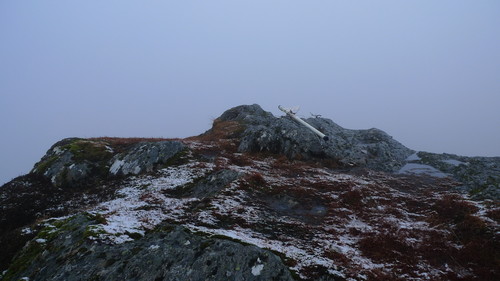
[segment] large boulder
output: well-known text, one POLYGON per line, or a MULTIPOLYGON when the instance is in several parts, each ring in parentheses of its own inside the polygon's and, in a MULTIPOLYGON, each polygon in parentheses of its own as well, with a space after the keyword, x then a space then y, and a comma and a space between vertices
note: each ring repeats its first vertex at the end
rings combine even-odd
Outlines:
POLYGON ((486 199, 499 200, 500 196, 500 157, 470 157, 444 153, 440 154, 425 152, 418 152, 407 159, 408 163, 400 172, 405 173, 427 174, 434 177, 437 174, 431 170, 437 171, 441 177, 450 177, 455 179, 463 184, 460 189, 470 194, 472 198, 481 200, 486 199), (413 166, 418 168, 414 170, 410 169, 413 166), (428 169, 421 169, 422 166, 428 169))
POLYGON ((162 225, 154 231, 127 243, 111 245, 90 241, 92 225, 96 223, 82 214, 62 221, 55 221, 51 227, 43 230, 15 257, 10 268, 6 272, 3 280, 20 280, 28 275, 31 280, 178 280, 238 280, 242 281, 275 280, 279 281, 294 280, 287 267, 280 258, 271 252, 252 245, 246 245, 230 240, 194 234, 182 226, 162 225))
POLYGON ((336 161, 342 166, 349 166, 366 167, 383 171, 394 172, 400 169, 404 164, 406 158, 414 152, 395 140, 383 131, 377 129, 359 130, 351 130, 343 128, 329 119, 323 118, 311 118, 304 120, 330 137, 327 142, 302 125, 287 116, 278 118, 265 111, 258 104, 235 107, 223 113, 216 121, 221 122, 237 122, 245 128, 237 135, 241 140, 237 149, 241 152, 249 152, 264 151, 283 154, 292 159, 330 159, 336 161))
POLYGON ((104 141, 91 140, 76 138, 69 138, 58 142, 49 149, 44 157, 36 164, 31 172, 35 174, 40 175, 48 179, 56 186, 74 186, 92 178, 104 177, 107 173, 106 168, 114 153, 113 149, 104 141))
POLYGON ((163 164, 167 164, 168 161, 178 153, 185 149, 184 145, 180 142, 176 141, 162 141, 160 142, 142 142, 135 145, 129 150, 114 156, 111 160, 111 165, 109 172, 114 175, 119 175, 138 174, 152 171, 157 166, 163 164))
POLYGON ((166 164, 180 152, 184 150, 185 146, 180 141, 145 141, 123 146, 118 146, 119 150, 115 148, 113 142, 106 141, 105 139, 91 139, 69 138, 58 142, 49 149, 46 154, 34 167, 31 173, 42 176, 50 180, 54 186, 61 187, 76 186, 88 184, 95 180, 104 179, 110 176, 118 176, 132 174, 136 175, 142 173, 149 172, 166 164))

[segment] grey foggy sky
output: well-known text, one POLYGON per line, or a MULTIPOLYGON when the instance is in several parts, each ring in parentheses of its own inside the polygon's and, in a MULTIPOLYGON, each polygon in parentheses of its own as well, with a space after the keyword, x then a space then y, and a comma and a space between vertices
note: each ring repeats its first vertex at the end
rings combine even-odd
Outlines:
POLYGON ((225 110, 237 105, 258 103, 266 110, 280 117, 277 105, 302 106, 298 116, 308 117, 310 112, 321 114, 348 129, 380 128, 411 149, 440 153, 444 152, 472 156, 500 156, 500 1, 421 0, 417 1, 275 1, 271 0, 231 1, 4 1, 0 4, 0 184, 29 171, 53 143, 65 137, 117 136, 122 137, 185 137, 199 134, 210 128, 212 120, 225 110))

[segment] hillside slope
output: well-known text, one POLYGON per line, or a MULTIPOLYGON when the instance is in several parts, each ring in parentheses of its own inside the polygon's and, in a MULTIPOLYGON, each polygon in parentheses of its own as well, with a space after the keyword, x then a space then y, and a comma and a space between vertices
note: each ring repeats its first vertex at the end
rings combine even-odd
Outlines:
POLYGON ((438 155, 412 151, 379 130, 346 130, 327 119, 313 117, 307 121, 329 135, 331 140, 326 143, 286 117, 276 118, 256 105, 234 107, 216 119, 212 128, 200 136, 178 140, 105 138, 87 139, 67 139, 55 144, 28 175, 17 178, 0 188, 0 235, 2 280, 161 280, 500 280, 498 178, 499 158, 470 158, 451 155, 438 155))

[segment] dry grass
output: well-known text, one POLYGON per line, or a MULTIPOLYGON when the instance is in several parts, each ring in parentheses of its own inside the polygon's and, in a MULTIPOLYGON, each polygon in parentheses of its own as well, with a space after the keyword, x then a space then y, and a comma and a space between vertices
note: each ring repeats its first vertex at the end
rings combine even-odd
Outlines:
POLYGON ((90 138, 87 140, 104 142, 108 144, 117 152, 122 152, 126 150, 132 145, 142 142, 148 142, 171 141, 180 141, 183 139, 175 138, 143 138, 133 137, 129 138, 109 137, 98 137, 96 138, 90 138))
POLYGON ((239 138, 244 130, 245 126, 236 121, 222 121, 219 119, 215 119, 211 129, 205 133, 201 135, 187 138, 186 140, 201 141, 219 141, 225 139, 234 139, 239 138))

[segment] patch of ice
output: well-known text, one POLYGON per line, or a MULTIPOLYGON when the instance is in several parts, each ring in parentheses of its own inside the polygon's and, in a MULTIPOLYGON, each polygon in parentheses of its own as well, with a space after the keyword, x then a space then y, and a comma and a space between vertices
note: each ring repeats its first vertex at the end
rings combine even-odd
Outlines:
POLYGON ((53 152, 57 155, 59 155, 63 153, 65 151, 63 150, 59 147, 55 147, 53 150, 53 152))
POLYGON ((259 264, 256 265, 251 268, 251 271, 252 275, 257 276, 259 276, 264 267, 264 264, 259 263, 261 262, 259 258, 257 261, 259 264))
POLYGON ((158 245, 151 245, 148 249, 152 250, 156 250, 160 248, 160 246, 158 245))
POLYGON ((448 175, 429 165, 420 164, 414 163, 408 163, 402 167, 397 173, 400 174, 424 174, 435 177, 442 178, 448 177, 448 175))
POLYGON ((24 228, 21 230, 21 232, 24 236, 25 235, 32 234, 33 232, 34 231, 30 228, 28 227, 24 228))
POLYGON ((36 239, 35 241, 40 244, 43 244, 47 242, 47 240, 46 239, 38 238, 40 239, 36 239))
POLYGON ((137 175, 138 174, 140 173, 141 169, 141 167, 140 166, 136 166, 134 169, 133 173, 137 175))
POLYGON ((406 161, 417 161, 422 159, 418 156, 418 153, 415 153, 411 155, 406 158, 406 161))

